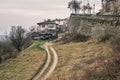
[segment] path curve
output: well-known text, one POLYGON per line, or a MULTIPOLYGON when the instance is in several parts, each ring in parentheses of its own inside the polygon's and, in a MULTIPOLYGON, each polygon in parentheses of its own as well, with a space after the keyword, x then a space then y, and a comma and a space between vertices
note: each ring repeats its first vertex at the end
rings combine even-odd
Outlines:
POLYGON ((44 47, 47 53, 47 60, 45 65, 41 71, 33 80, 39 80, 39 79, 48 67, 51 60, 51 57, 50 52, 47 45, 44 45, 44 47))
POLYGON ((52 48, 52 43, 49 42, 50 43, 46 42, 48 43, 45 43, 44 47, 47 53, 48 57, 47 56, 47 61, 44 67, 41 71, 33 80, 47 80, 55 69, 57 65, 58 61, 58 57, 57 53, 53 47, 52 48), (49 70, 47 70, 49 71, 45 73, 45 72, 49 67, 49 65, 51 61, 52 56, 53 57, 53 61, 52 65, 51 65, 49 70), (46 73, 45 74, 45 75, 42 74, 46 73), (51 49, 51 54, 50 52, 51 49), (50 55, 52 54, 53 56, 50 55))
POLYGON ((57 53, 53 47, 51 45, 50 47, 51 52, 52 50, 53 56, 53 62, 52 66, 51 66, 49 71, 47 73, 42 79, 43 80, 47 80, 52 73, 55 69, 57 65, 58 61, 58 58, 57 53))

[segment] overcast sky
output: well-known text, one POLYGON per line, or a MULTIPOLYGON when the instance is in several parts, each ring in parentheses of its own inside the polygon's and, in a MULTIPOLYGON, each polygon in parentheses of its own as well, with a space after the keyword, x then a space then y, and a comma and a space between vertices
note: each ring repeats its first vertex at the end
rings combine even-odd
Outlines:
MULTIPOLYGON (((32 26, 36 26, 36 22, 37 23, 44 20, 44 19, 48 19, 48 18, 52 19, 59 18, 65 18, 70 16, 70 10, 66 7, 68 6, 68 2, 72 0, 0 0, 0 34, 5 34, 6 31, 10 31, 9 30, 12 25, 21 25, 26 28, 28 29, 28 28, 32 26)), ((101 7, 101 3, 100 1, 102 0, 90 0, 91 5, 96 4, 96 11, 98 11, 101 7)), ((87 0, 82 0, 85 1, 87 0)))

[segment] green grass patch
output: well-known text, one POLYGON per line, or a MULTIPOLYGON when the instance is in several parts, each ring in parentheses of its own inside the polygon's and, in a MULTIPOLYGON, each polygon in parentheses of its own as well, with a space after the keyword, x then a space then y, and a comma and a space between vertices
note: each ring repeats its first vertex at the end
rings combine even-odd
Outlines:
POLYGON ((36 50, 34 49, 44 50, 41 46, 46 42, 37 41, 36 40, 34 45, 33 43, 33 47, 32 45, 31 49, 36 50))

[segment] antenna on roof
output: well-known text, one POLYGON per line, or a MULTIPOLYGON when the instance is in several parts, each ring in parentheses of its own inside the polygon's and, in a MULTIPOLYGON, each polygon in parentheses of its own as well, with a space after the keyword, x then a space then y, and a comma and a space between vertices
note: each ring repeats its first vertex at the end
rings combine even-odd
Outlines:
POLYGON ((95 7, 96 7, 94 3, 93 5, 93 13, 95 16, 95 7))

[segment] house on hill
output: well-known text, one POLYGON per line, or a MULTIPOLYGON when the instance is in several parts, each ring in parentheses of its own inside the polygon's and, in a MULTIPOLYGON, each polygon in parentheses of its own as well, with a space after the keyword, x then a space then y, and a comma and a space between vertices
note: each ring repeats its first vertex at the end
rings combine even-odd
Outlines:
POLYGON ((64 18, 66 19, 54 19, 53 21, 57 24, 59 25, 57 25, 58 31, 58 35, 59 33, 63 33, 67 31, 68 31, 68 18, 64 18))
POLYGON ((58 37, 59 34, 64 33, 68 31, 68 23, 69 19, 67 18, 63 19, 56 19, 50 20, 52 19, 44 20, 43 22, 37 23, 38 27, 37 25, 37 31, 40 37, 44 37, 42 36, 47 37, 49 38, 50 36, 50 38, 53 37, 58 37))
POLYGON ((38 32, 40 35, 41 36, 42 35, 54 37, 57 36, 57 24, 53 21, 49 19, 44 21, 36 24, 39 26, 37 28, 38 32))

